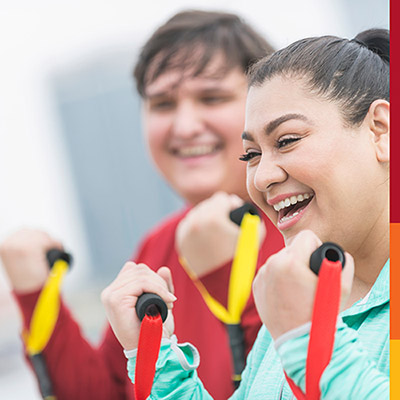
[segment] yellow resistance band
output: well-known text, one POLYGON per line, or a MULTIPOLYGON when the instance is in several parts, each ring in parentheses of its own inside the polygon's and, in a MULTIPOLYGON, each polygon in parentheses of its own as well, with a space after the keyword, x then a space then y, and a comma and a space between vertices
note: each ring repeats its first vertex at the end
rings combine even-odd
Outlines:
POLYGON ((179 259, 182 265, 200 292, 204 300, 212 313, 221 321, 227 324, 239 324, 241 319, 241 315, 250 295, 252 283, 255 274, 259 247, 259 241, 258 236, 259 232, 260 216, 246 213, 243 217, 240 227, 240 231, 230 275, 228 298, 228 308, 226 308, 220 303, 212 297, 203 284, 189 267, 184 259, 179 259))
POLYGON ((39 296, 31 319, 29 332, 25 333, 26 339, 25 337, 26 348, 29 355, 34 355, 40 353, 44 348, 48 342, 51 336, 58 317, 60 305, 60 287, 64 276, 68 269, 68 263, 62 259, 58 259, 54 263, 46 282, 39 296))

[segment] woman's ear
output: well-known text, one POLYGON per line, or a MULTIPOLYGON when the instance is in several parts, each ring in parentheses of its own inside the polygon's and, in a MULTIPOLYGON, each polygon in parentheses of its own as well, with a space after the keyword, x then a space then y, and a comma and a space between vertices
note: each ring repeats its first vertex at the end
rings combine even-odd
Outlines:
POLYGON ((388 162, 390 157, 389 143, 390 125, 390 105, 387 101, 382 99, 378 99, 371 103, 368 113, 369 118, 368 119, 369 129, 372 135, 373 143, 378 161, 383 162, 388 162))

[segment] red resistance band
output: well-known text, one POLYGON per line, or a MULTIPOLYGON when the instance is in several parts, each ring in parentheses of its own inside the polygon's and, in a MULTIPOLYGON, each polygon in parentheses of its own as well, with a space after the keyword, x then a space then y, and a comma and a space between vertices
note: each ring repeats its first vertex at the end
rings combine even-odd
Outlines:
POLYGON ((136 361, 134 391, 136 400, 146 400, 150 395, 155 373, 156 365, 159 353, 162 336, 163 326, 161 315, 157 312, 156 315, 146 314, 143 319, 141 325, 138 346, 136 361))
POLYGON ((320 400, 320 389, 319 384, 322 374, 329 363, 333 352, 334 340, 336 329, 336 324, 339 311, 341 290, 341 277, 342 265, 340 261, 333 262, 324 257, 321 265, 314 303, 306 366, 306 394, 285 374, 286 378, 293 393, 298 400, 320 400))

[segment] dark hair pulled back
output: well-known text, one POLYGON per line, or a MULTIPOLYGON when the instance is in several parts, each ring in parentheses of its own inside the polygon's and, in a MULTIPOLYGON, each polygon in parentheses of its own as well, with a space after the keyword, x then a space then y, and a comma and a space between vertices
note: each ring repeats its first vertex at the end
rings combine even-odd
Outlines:
POLYGON ((266 81, 278 75, 305 79, 307 89, 324 98, 335 101, 340 105, 345 122, 351 125, 359 125, 364 119, 372 102, 377 99, 384 99, 389 101, 389 64, 390 60, 389 43, 389 31, 384 29, 370 29, 359 33, 352 41, 333 36, 312 37, 297 41, 285 48, 280 50, 256 63, 248 72, 249 86, 260 86, 266 81))

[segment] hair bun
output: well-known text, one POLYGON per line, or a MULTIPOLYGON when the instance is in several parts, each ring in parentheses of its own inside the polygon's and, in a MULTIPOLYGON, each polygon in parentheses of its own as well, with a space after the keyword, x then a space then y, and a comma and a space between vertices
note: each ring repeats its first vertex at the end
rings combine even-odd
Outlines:
POLYGON ((357 43, 367 48, 381 57, 385 61, 389 63, 390 61, 390 52, 389 31, 386 29, 369 29, 358 34, 352 41, 357 43))

